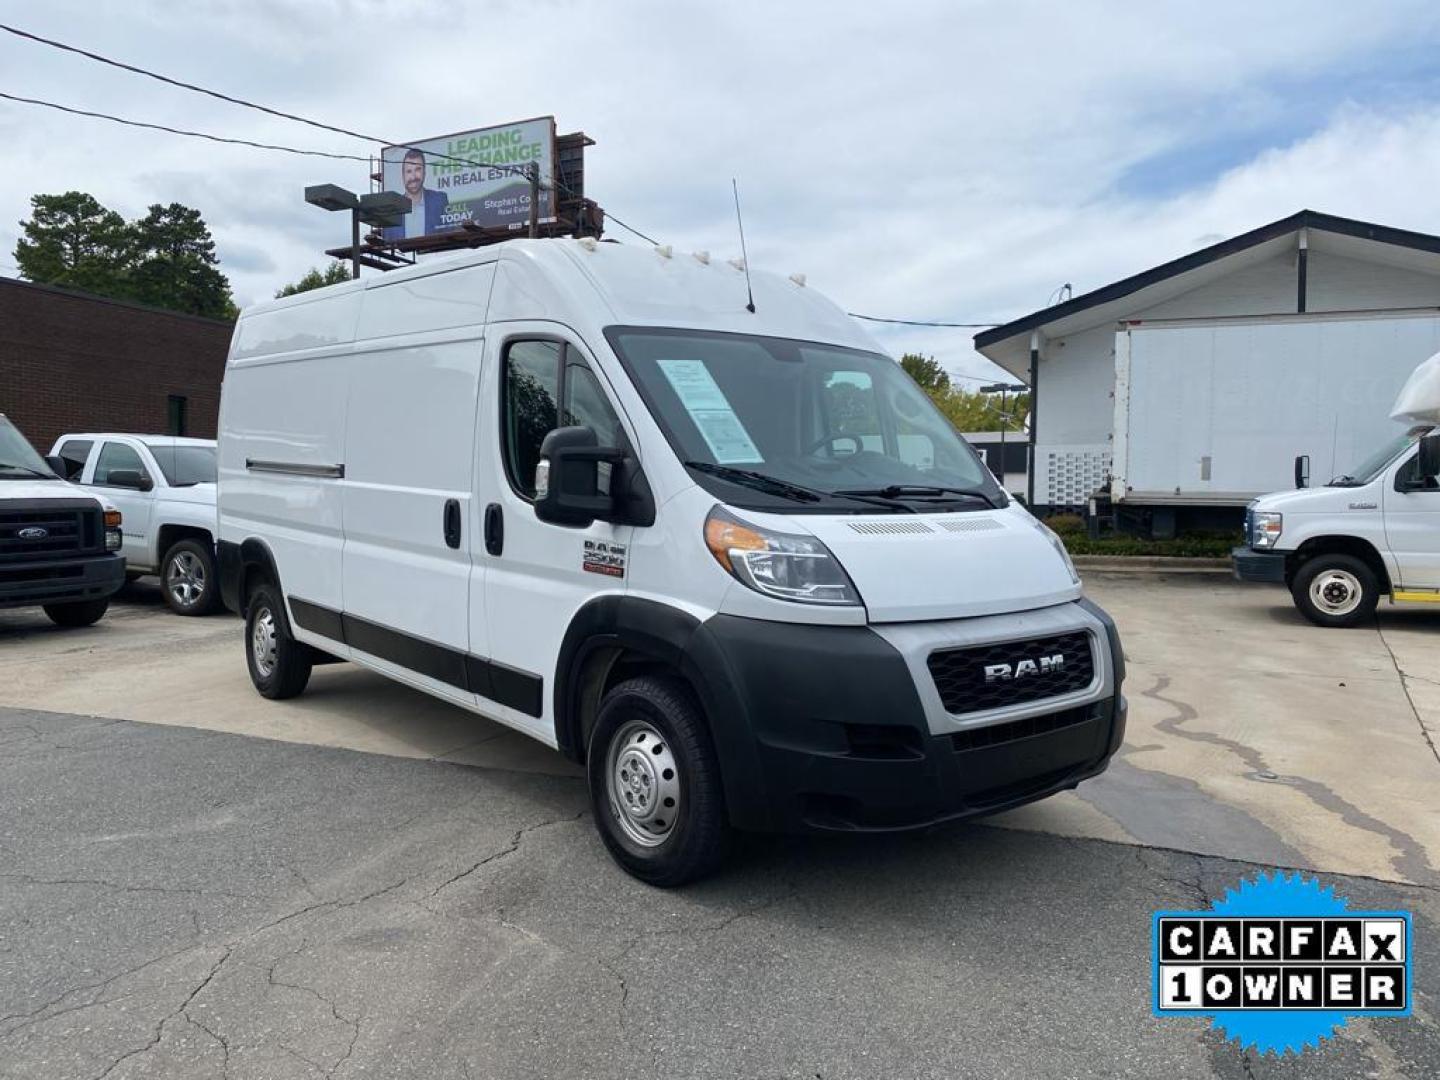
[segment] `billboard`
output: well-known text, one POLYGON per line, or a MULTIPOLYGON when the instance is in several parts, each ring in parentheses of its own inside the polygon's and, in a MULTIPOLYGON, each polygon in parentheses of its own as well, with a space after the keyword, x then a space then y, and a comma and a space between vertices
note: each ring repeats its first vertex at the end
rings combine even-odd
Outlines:
POLYGON ((385 240, 401 240, 460 231, 469 223, 482 228, 524 228, 530 218, 530 185, 524 170, 531 161, 539 163, 541 184, 539 220, 545 222, 555 219, 555 120, 549 116, 412 142, 382 150, 382 180, 384 190, 402 193, 410 199, 411 209, 401 224, 383 229, 385 240))

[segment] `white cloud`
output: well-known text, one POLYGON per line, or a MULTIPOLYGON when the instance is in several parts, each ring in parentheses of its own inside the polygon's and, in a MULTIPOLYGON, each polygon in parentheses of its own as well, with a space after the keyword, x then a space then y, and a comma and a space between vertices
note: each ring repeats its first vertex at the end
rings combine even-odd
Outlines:
MULTIPOLYGON (((219 0, 179 5, 60 0, 13 16, 29 29, 276 106, 401 141, 545 112, 599 140, 587 159, 588 192, 626 221, 677 246, 731 254, 737 247, 728 179, 739 176, 753 261, 795 271, 854 311, 956 321, 1012 318, 1036 307, 1064 280, 1080 292, 1192 249, 1204 236, 1231 235, 1303 206, 1440 232, 1440 210, 1431 207, 1439 105, 1421 96, 1400 108, 1382 77, 1389 55, 1429 47, 1440 37, 1440 9, 1425 1, 1317 8, 1311 2, 1185 4, 973 2, 727 4, 515 2, 493 4, 219 0), (1122 177, 1148 156, 1255 132, 1276 132, 1269 150, 1218 178, 1200 173, 1175 197, 1123 193, 1122 177), (1315 114, 1316 87, 1326 88, 1327 113, 1315 114)), ((363 187, 366 167, 212 145, 0 103, 0 131, 11 167, 0 179, 0 262, 6 262, 31 193, 81 187, 130 216, 157 200, 195 204, 211 223, 239 299, 257 300, 324 259, 321 249, 345 242, 343 221, 302 204, 303 185, 328 180, 363 187)), ((176 90, 1 35, 2 90, 253 139, 365 154, 376 148, 176 90)), ((933 352, 953 370, 989 374, 965 330, 877 330, 888 349, 933 352)))

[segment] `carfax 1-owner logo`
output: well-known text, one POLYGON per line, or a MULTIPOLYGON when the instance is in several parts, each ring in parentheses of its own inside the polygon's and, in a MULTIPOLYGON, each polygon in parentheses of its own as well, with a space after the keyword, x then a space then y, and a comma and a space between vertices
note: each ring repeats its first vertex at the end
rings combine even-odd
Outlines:
POLYGON ((1318 1046, 1352 1016, 1403 1017, 1411 1015, 1413 947, 1411 914, 1403 911, 1352 911, 1346 901, 1315 880, 1276 872, 1245 881, 1206 911, 1160 911, 1153 916, 1153 1008, 1158 1017, 1208 1017, 1216 1028, 1243 1047, 1276 1054, 1318 1046))

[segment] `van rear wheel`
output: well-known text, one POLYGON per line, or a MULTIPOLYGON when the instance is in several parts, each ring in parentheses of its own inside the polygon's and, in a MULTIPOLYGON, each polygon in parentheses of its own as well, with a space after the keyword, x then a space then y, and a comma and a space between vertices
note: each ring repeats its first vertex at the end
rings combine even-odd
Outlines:
POLYGON ((1374 613, 1379 597, 1379 585, 1374 571, 1362 560, 1350 555, 1334 553, 1319 555, 1302 564, 1291 585, 1292 595, 1298 609, 1311 621, 1319 626, 1338 628, 1353 627, 1369 620, 1374 613))
POLYGON ((723 862, 729 838, 718 760, 698 704, 682 680, 661 676, 645 676, 624 681, 604 696, 588 748, 587 767, 594 818, 605 845, 620 866, 638 879, 660 887, 674 887, 710 874, 723 862))
POLYGON ((297 696, 305 689, 311 674, 313 660, 310 648, 292 637, 278 588, 265 581, 252 592, 247 609, 245 638, 248 670, 254 686, 264 697, 277 700, 297 696))

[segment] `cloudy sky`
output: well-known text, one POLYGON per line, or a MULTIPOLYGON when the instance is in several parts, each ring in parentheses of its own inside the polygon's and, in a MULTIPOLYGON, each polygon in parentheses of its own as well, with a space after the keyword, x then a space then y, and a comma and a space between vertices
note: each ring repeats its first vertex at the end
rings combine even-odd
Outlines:
MULTIPOLYGON (((680 249, 737 254, 729 178, 739 177, 753 264, 801 273, 852 312, 963 323, 1005 320, 1041 307, 1067 281, 1077 294, 1304 207, 1440 233, 1440 6, 1431 0, 1336 4, 1305 2, 987 2, 640 2, 348 0, 51 0, 43 5, 0 0, 0 21, 241 97, 400 142, 547 113, 598 141, 587 156, 587 193, 625 221, 680 249)), ((32 193, 82 189, 131 218, 154 202, 182 201, 203 211, 240 304, 269 296, 347 239, 343 221, 302 203, 304 185, 328 181, 363 190, 366 166, 208 144, 0 101, 0 139, 8 166, 0 176, 0 274, 14 273, 13 248, 32 193)), ((347 153, 372 153, 376 146, 268 117, 0 34, 0 91, 225 135, 347 153)), ((985 376, 994 370, 970 348, 971 330, 878 329, 886 348, 934 353, 954 373, 985 376)))

